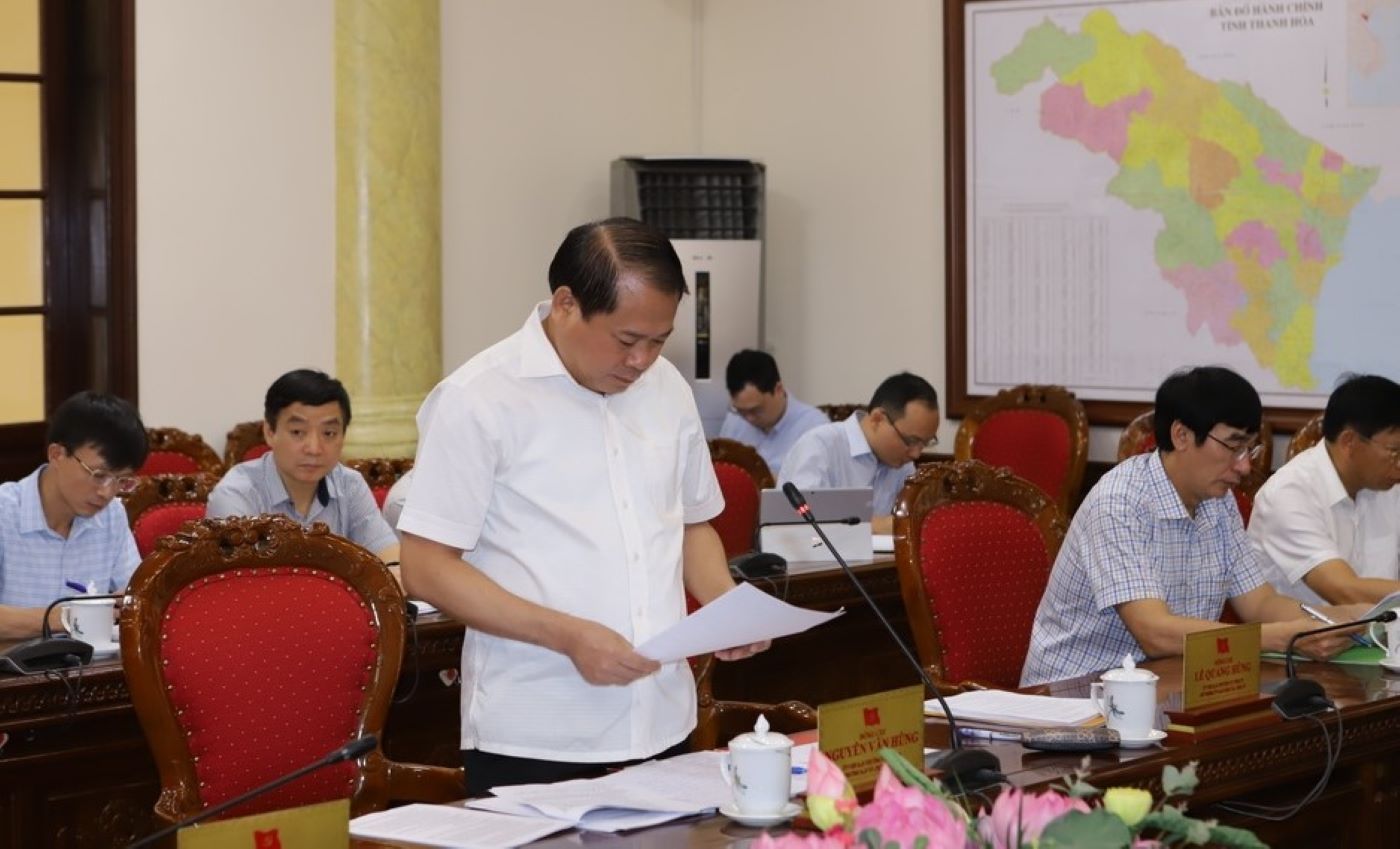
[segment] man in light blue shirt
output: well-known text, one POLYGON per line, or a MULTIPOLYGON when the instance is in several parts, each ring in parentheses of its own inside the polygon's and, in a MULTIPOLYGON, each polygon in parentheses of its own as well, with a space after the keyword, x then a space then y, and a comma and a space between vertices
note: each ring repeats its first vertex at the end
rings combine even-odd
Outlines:
MULTIPOLYGON (((129 403, 109 395, 86 390, 68 399, 56 409, 50 421, 46 463, 21 481, 0 484, 0 638, 14 639, 32 636, 41 632, 44 608, 57 598, 78 593, 77 586, 99 593, 123 592, 140 559, 122 503, 114 497, 135 487, 134 471, 144 463, 149 449, 145 429, 136 410, 129 403)), ((56 610, 50 624, 60 628, 56 610)))
POLYGON ((220 481, 208 499, 207 515, 213 518, 275 514, 286 515, 305 526, 323 521, 332 533, 345 537, 396 566, 400 554, 397 537, 384 519, 364 477, 339 463, 351 414, 349 396, 340 382, 319 371, 300 369, 285 374, 272 384, 265 397, 264 437, 271 450, 260 457, 235 466, 220 481))
POLYGON ((784 460, 779 483, 792 482, 800 489, 819 489, 873 487, 873 528, 874 533, 891 533, 893 506, 905 481, 914 471, 914 461, 929 447, 936 445, 940 417, 936 390, 922 378, 904 371, 888 378, 876 390, 867 409, 854 413, 844 421, 829 423, 809 431, 797 440, 784 460))
POLYGON ((830 422, 824 413, 790 395, 784 387, 774 358, 766 352, 746 349, 735 354, 729 361, 726 371, 726 384, 731 400, 731 408, 723 422, 719 436, 753 446, 764 460, 775 477, 780 475, 782 461, 796 440, 808 431, 830 422))

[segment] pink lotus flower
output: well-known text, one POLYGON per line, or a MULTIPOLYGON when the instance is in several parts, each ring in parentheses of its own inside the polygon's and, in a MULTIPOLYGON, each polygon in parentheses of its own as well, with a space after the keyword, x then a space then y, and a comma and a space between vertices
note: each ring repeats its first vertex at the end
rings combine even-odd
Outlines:
POLYGON ((998 794, 989 814, 980 815, 977 823, 979 835, 995 849, 1019 849, 1024 845, 1033 845, 1048 824, 1071 810, 1089 812, 1089 807, 1083 800, 1061 795, 1052 791, 1035 795, 1025 794, 1015 787, 998 794))
POLYGON ((807 808, 809 816, 815 825, 824 831, 828 831, 839 826, 850 827, 858 803, 854 792, 840 767, 820 752, 813 749, 808 764, 807 808))
POLYGON ((960 812, 956 813, 942 800, 915 787, 906 787, 896 778, 887 765, 882 765, 872 802, 856 812, 854 834, 861 835, 866 829, 873 829, 881 835, 878 844, 883 847, 892 844, 902 847, 914 847, 916 838, 925 837, 929 847, 960 849, 969 844, 967 822, 960 812))
POLYGON ((832 832, 824 834, 790 832, 775 838, 765 831, 753 844, 754 849, 848 849, 854 845, 853 837, 840 828, 832 832))

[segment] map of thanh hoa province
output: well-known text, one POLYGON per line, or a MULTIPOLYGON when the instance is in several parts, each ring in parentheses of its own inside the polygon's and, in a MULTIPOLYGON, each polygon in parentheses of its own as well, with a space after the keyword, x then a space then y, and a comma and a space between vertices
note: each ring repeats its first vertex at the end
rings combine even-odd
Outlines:
POLYGON ((1209 80, 1190 70, 1180 52, 1147 32, 1125 33, 1112 13, 1097 9, 1084 17, 1079 33, 1069 33, 1047 20, 1026 32, 1016 47, 990 67, 999 94, 1011 95, 1040 80, 1047 69, 1059 80, 1040 96, 1040 128, 1113 158, 1120 166, 1106 191, 1135 208, 1160 213, 1165 225, 1155 238, 1155 260, 1164 278, 1180 290, 1187 302, 1187 329, 1194 335, 1205 325, 1218 345, 1246 344, 1260 365, 1274 372, 1283 387, 1315 388, 1309 365, 1314 346, 1315 306, 1328 271, 1338 263, 1351 212, 1379 178, 1379 167, 1357 167, 1324 145, 1300 133, 1245 83, 1209 80))

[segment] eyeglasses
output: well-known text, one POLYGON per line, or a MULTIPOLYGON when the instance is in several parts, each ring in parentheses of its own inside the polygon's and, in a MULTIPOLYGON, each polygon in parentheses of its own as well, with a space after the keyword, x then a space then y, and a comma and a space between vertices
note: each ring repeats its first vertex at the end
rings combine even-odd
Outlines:
POLYGON ((1387 446, 1377 442, 1372 437, 1367 437, 1357 433, 1357 437, 1363 441, 1375 445, 1383 451, 1389 454, 1391 462, 1400 467, 1400 447, 1395 447, 1387 446))
POLYGON ((743 419, 748 420, 752 419, 761 415, 763 411, 761 406, 756 406, 748 408, 739 408, 731 404, 728 409, 728 411, 743 419))
POLYGON ((1231 452, 1233 461, 1248 460, 1252 463, 1261 456, 1264 448, 1263 444, 1251 439, 1241 446, 1231 445, 1208 432, 1206 436, 1231 452))
POLYGON ((907 435, 899 429, 893 419, 886 419, 891 427, 901 439, 906 447, 910 450, 918 449, 923 450, 935 447, 939 441, 936 435, 926 440, 913 436, 907 435))
POLYGON ((119 494, 129 494, 134 491, 138 483, 138 478, 130 475, 116 476, 111 471, 93 469, 75 454, 69 452, 68 456, 75 460, 91 477, 94 484, 100 489, 106 489, 110 487, 115 487, 115 491, 119 494))

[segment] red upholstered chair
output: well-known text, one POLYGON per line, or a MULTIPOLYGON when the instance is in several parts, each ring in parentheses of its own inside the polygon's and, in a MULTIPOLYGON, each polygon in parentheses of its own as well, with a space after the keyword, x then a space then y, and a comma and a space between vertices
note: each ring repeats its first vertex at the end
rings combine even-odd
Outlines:
MULTIPOLYGON (((162 541, 132 577, 120 618, 123 668, 136 712, 156 761, 163 787, 154 811, 166 822, 185 818, 313 760, 359 736, 382 733, 399 670, 406 627, 404 596, 391 575, 374 555, 328 532, 321 522, 306 530, 282 515, 253 518, 205 519, 162 541)), ((393 764, 377 748, 358 761, 323 769, 229 812, 230 816, 348 797, 354 815, 384 808, 392 799, 443 803, 465 795, 461 770, 393 764)))
POLYGON ((1120 436, 1117 452, 1117 461, 1121 462, 1129 457, 1157 450, 1157 445, 1154 430, 1154 410, 1148 410, 1133 419, 1120 436))
POLYGON ((774 478, 766 463, 753 447, 733 440, 718 438, 709 441, 710 454, 725 502, 724 512, 710 521, 724 544, 726 558, 753 550, 755 535, 758 529, 760 491, 775 486, 774 478))
POLYGON ((414 462, 413 458, 365 458, 347 460, 346 465, 360 473, 369 485, 378 505, 382 509, 389 491, 397 481, 413 467, 414 462))
POLYGON ((903 599, 921 662, 935 681, 954 687, 981 686, 1017 688, 1034 617, 1065 532, 1065 521, 1055 504, 1037 487, 1001 469, 971 459, 922 467, 904 486, 894 512, 895 552, 903 599))
POLYGON ((144 558, 154 551, 158 540, 179 530, 187 522, 204 518, 209 494, 218 481, 215 476, 200 473, 157 475, 140 478, 135 490, 123 498, 128 519, 140 556, 144 558))
POLYGON ((225 472, 223 463, 209 445, 199 436, 174 428, 148 428, 147 433, 149 448, 149 454, 146 461, 136 474, 142 476, 162 474, 206 473, 219 477, 225 472))
POLYGON ((1323 438, 1323 413, 1319 414, 1308 421, 1291 439, 1287 447, 1285 462, 1291 459, 1299 453, 1317 444, 1323 438))
POLYGON ((774 705, 751 702, 716 700, 711 689, 710 674, 716 661, 712 654, 691 658, 692 671, 695 675, 698 701, 697 725, 690 738, 691 748, 695 751, 705 751, 723 746, 740 733, 752 730, 759 715, 766 717, 772 730, 787 734, 815 729, 817 725, 816 711, 810 706, 798 701, 789 701, 774 705))
POLYGON ((1069 514, 1071 501, 1078 496, 1087 461, 1089 425, 1083 406, 1074 395, 1062 387, 1024 384, 1002 391, 978 404, 960 423, 954 446, 954 460, 976 459, 990 465, 1008 468, 1014 474, 1038 486, 1057 503, 1063 513, 1069 514))
POLYGON ((270 450, 264 439, 262 419, 237 424, 227 433, 225 446, 224 461, 227 468, 231 468, 239 463, 258 458, 270 450))

